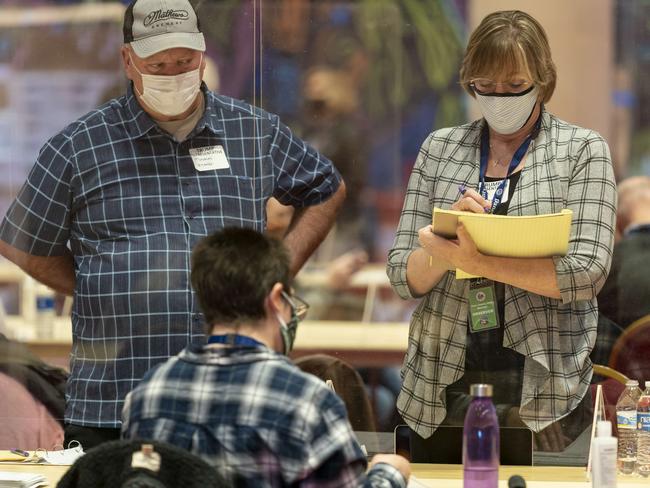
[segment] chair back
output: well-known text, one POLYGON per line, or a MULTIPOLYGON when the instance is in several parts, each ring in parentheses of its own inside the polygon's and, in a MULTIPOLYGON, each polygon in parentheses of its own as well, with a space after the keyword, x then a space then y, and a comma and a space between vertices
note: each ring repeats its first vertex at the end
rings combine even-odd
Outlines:
POLYGON ((632 379, 638 380, 642 386, 643 382, 650 379, 650 314, 649 314, 632 323, 615 342, 609 360, 610 367, 632 379))
POLYGON ((594 375, 612 379, 623 385, 630 379, 625 375, 621 373, 610 367, 598 364, 593 364, 594 375))
POLYGON ((334 390, 345 403, 350 423, 354 431, 376 431, 372 407, 362 379, 358 372, 347 362, 332 356, 321 354, 300 357, 294 363, 304 372, 312 374, 325 381, 331 380, 334 390))

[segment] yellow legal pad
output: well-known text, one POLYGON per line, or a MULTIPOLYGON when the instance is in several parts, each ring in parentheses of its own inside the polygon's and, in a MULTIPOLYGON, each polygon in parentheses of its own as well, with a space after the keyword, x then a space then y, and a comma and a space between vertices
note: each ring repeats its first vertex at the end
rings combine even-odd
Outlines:
MULTIPOLYGON (((463 224, 476 244, 479 251, 484 254, 498 257, 537 258, 567 255, 568 243, 573 211, 565 209, 558 213, 529 216, 515 216, 483 214, 434 208, 433 215, 433 230, 435 234, 448 238, 456 238, 456 227, 459 221, 463 224)), ((464 279, 476 277, 456 268, 456 279, 464 279)))

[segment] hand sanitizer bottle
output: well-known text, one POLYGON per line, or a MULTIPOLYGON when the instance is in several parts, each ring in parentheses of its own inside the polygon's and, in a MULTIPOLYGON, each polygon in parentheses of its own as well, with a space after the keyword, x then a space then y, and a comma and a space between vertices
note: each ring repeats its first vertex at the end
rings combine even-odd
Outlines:
POLYGON ((610 421, 598 421, 596 431, 596 436, 593 441, 592 446, 592 484, 593 488, 616 488, 617 478, 617 439, 612 436, 612 427, 610 421))

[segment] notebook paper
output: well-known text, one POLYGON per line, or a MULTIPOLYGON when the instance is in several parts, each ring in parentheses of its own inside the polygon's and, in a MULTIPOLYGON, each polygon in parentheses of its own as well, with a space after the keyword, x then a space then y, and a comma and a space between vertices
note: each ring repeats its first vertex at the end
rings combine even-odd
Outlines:
POLYGON ((47 480, 41 475, 33 473, 13 472, 0 472, 0 488, 34 488, 48 485, 47 480))
MULTIPOLYGON (((558 213, 532 216, 514 216, 472 213, 434 208, 433 217, 433 230, 435 234, 448 238, 456 238, 456 227, 459 222, 463 223, 481 253, 492 256, 522 258, 539 258, 566 255, 571 226, 572 210, 565 209, 558 213)), ((456 273, 456 279, 464 279, 474 277, 457 268, 456 273)))

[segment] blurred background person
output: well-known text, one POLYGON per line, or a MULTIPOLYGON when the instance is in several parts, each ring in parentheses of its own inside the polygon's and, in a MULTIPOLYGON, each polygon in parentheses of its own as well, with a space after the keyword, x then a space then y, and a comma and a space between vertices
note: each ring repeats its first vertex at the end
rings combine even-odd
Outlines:
POLYGON ((359 112, 359 102, 358 87, 352 75, 346 71, 325 66, 315 66, 306 71, 303 92, 303 114, 301 118, 300 135, 321 153, 325 155, 334 163, 346 182, 347 194, 345 204, 337 216, 333 229, 313 258, 317 261, 326 261, 356 249, 369 251, 372 244, 368 219, 364 211, 364 198, 368 168, 368 140, 365 133, 365 123, 359 112))
POLYGON ((25 345, 7 338, 4 334, 0 333, 0 389, 2 396, 0 403, 0 450, 8 450, 18 447, 23 450, 50 449, 63 444, 64 433, 65 387, 69 374, 60 368, 54 367, 44 362, 30 351, 25 345))
POLYGON ((598 296, 600 312, 624 328, 636 320, 650 313, 650 274, 648 268, 650 261, 650 176, 636 176, 627 178, 620 182, 618 188, 618 203, 616 227, 617 239, 614 249, 611 269, 606 282, 598 296))

